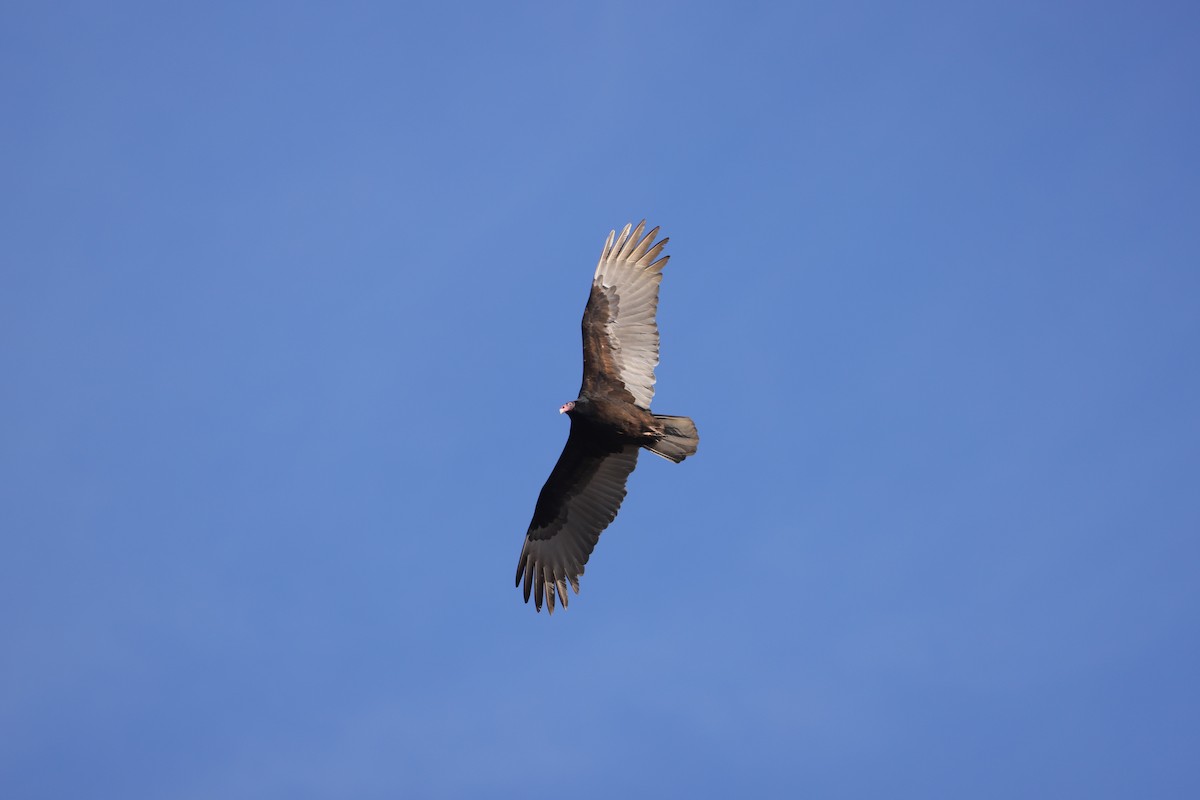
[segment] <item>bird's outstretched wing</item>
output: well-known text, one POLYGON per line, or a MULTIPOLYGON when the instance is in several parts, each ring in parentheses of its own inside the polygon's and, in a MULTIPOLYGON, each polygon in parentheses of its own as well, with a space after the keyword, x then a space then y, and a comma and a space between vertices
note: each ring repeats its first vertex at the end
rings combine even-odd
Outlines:
POLYGON ((643 237, 644 219, 631 234, 631 225, 626 225, 618 238, 615 231, 610 232, 595 273, 591 291, 582 321, 584 368, 581 395, 596 397, 614 394, 645 409, 649 408, 654 392, 654 368, 659 362, 659 334, 655 318, 662 271, 670 256, 658 257, 669 239, 654 240, 659 228, 655 228, 643 237))
POLYGON ((572 419, 572 430, 561 455, 540 493, 517 567, 516 585, 524 584, 525 602, 533 594, 536 607, 540 612, 544 597, 550 614, 554 611, 556 595, 565 608, 568 602, 567 582, 579 593, 579 579, 601 533, 614 519, 626 493, 626 479, 636 467, 638 445, 607 444, 592 437, 572 419))

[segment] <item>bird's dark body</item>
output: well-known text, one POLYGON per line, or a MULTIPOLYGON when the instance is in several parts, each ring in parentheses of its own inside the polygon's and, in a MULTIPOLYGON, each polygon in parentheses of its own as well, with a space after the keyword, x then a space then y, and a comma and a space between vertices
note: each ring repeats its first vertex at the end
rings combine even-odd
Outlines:
POLYGON ((615 444, 643 444, 654 441, 662 432, 662 427, 650 412, 624 400, 608 398, 591 398, 582 396, 575 401, 574 408, 567 412, 571 416, 573 429, 576 424, 583 426, 589 434, 598 438, 611 440, 615 444))
POLYGON ((619 237, 610 232, 595 274, 582 321, 583 379, 577 399, 561 408, 571 417, 571 430, 566 445, 538 498, 515 575, 518 587, 523 583, 525 601, 532 596, 540 612, 544 599, 551 614, 557 600, 567 606, 567 583, 578 593, 579 579, 601 532, 613 521, 626 493, 626 484, 642 448, 677 463, 696 453, 699 437, 691 418, 656 415, 649 410, 655 379, 653 370, 658 361, 659 338, 655 315, 662 272, 669 256, 658 257, 667 241, 654 242, 657 227, 643 237, 644 221, 631 234, 627 225, 619 237))

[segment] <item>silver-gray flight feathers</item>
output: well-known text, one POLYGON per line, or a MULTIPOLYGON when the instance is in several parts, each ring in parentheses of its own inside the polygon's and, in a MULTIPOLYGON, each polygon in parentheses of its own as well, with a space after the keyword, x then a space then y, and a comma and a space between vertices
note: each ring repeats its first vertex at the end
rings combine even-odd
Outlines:
POLYGON ((583 379, 578 398, 559 409, 570 416, 571 428, 565 448, 541 491, 519 559, 515 584, 523 585, 526 603, 532 594, 538 612, 544 601, 552 614, 557 600, 568 606, 567 583, 579 593, 579 579, 602 531, 613 521, 626 494, 626 481, 635 468, 640 447, 677 463, 696 453, 699 438, 691 418, 650 413, 655 381, 654 368, 659 362, 659 335, 655 317, 662 274, 670 256, 659 256, 668 240, 655 241, 658 227, 643 235, 645 220, 634 229, 628 224, 619 235, 610 231, 597 266, 582 322, 583 352, 583 379))

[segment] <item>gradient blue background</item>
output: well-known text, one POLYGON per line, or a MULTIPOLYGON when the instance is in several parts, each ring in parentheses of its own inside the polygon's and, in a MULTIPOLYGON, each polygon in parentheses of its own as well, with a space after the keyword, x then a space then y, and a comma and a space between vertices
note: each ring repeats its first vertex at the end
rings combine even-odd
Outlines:
POLYGON ((4 228, 0 282, 0 787, 5 798, 643 797, 1198 798, 1200 793, 1200 14, 1194 3, 990 3, 875 4, 193 4, 6 4, 0 26, 0 224, 4 228), (644 215, 672 238, 659 318, 664 341, 656 411, 694 415, 703 436, 699 456, 678 467, 645 455, 617 523, 604 534, 570 609, 551 618, 524 605, 511 580, 535 498, 568 433, 556 410, 579 387, 579 317, 606 232, 644 215))

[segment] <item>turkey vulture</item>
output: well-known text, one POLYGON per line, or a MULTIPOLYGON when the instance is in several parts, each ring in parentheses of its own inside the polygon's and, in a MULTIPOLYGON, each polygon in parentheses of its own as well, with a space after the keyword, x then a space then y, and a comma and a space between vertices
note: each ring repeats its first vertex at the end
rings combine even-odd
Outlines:
POLYGON ((602 531, 613 521, 626 493, 626 480, 635 467, 640 447, 677 463, 696 453, 699 439, 691 418, 652 414, 649 409, 654 390, 654 368, 659 362, 659 337, 655 316, 662 270, 670 257, 658 257, 669 239, 654 242, 658 227, 643 236, 644 220, 632 231, 627 224, 619 236, 611 231, 601 253, 582 321, 583 379, 578 398, 563 405, 558 411, 570 415, 571 431, 563 451, 539 495, 517 566, 516 586, 523 584, 526 603, 532 594, 539 613, 544 599, 552 615, 557 597, 565 608, 568 604, 567 583, 579 594, 579 579, 602 531))

